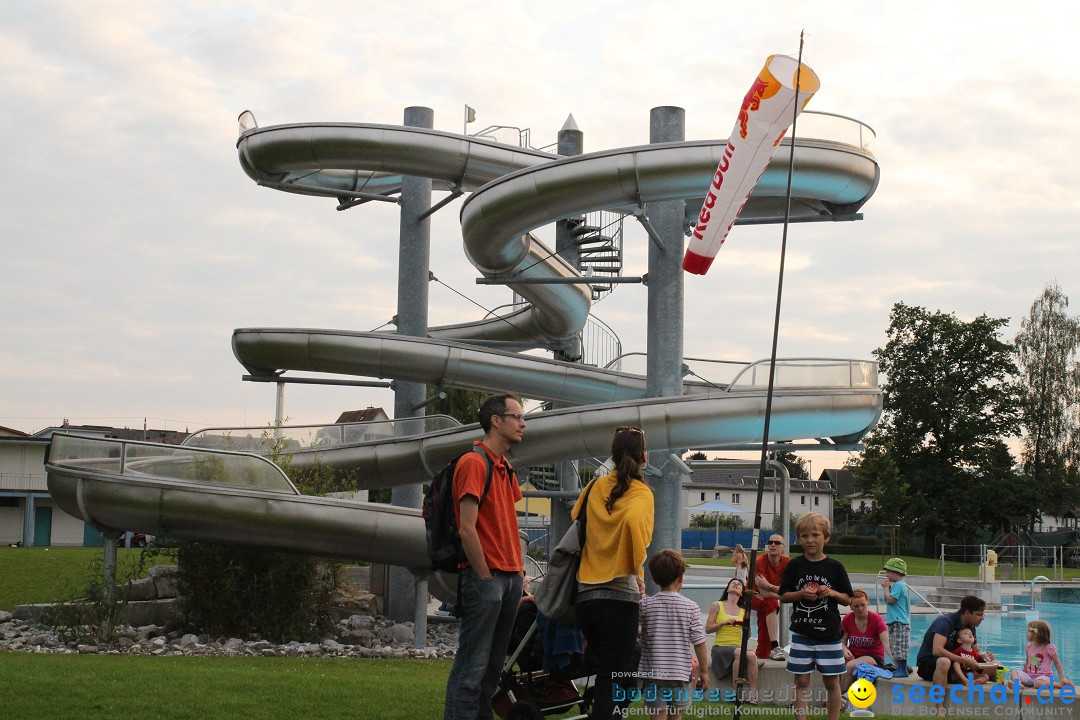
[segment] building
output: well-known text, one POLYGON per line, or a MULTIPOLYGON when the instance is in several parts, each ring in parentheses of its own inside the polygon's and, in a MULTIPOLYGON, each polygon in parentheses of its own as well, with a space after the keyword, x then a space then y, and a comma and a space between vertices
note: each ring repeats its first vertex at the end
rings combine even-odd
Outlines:
MULTIPOLYGON (((688 465, 693 471, 683 489, 683 501, 680 513, 682 527, 689 527, 693 506, 716 499, 722 500, 736 508, 746 527, 753 527, 758 481, 758 474, 743 467, 733 468, 708 460, 702 461, 689 461, 688 465)), ((790 479, 789 513, 796 516, 812 510, 821 513, 832 521, 833 515, 834 486, 827 480, 808 480, 790 479)), ((766 477, 761 513, 763 527, 774 527, 774 516, 780 511, 780 478, 773 474, 766 477)))

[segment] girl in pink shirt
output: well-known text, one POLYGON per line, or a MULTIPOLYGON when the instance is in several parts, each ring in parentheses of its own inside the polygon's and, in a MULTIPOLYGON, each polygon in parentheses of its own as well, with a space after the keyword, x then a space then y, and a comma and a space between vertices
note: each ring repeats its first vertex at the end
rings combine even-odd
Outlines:
POLYGON ((1025 648, 1026 659, 1022 670, 1012 670, 1011 675, 1012 680, 1020 679, 1021 684, 1031 687, 1048 687, 1059 688, 1063 686, 1073 686, 1072 682, 1065 677, 1064 669, 1055 645, 1051 641, 1051 629, 1048 622, 1041 620, 1030 620, 1027 626, 1027 642, 1025 648), (1055 669, 1061 680, 1055 683, 1052 676, 1055 669))

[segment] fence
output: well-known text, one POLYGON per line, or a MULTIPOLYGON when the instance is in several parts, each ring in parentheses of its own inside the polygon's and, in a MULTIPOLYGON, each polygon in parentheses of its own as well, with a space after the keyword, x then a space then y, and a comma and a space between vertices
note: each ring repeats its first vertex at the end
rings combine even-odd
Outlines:
MULTIPOLYGON (((983 566, 987 561, 988 551, 993 552, 992 561, 996 564, 995 579, 1027 581, 1037 577, 1048 577, 1053 580, 1064 580, 1064 567, 1080 567, 1080 549, 1074 546, 1052 545, 1048 546, 1020 544, 1015 545, 959 544, 940 544, 938 571, 944 578, 945 572, 945 562, 978 563, 983 566)), ((984 577, 981 569, 979 577, 984 577)))

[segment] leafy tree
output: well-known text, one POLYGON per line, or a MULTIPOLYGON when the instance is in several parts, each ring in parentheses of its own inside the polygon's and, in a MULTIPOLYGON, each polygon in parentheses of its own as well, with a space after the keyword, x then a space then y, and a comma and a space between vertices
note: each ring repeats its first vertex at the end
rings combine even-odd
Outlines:
POLYGON ((690 461, 691 460, 701 460, 703 461, 708 459, 705 453, 701 451, 696 451, 685 456, 684 460, 690 461))
POLYGON ((699 529, 716 529, 719 522, 719 529, 724 530, 738 530, 746 528, 745 522, 740 515, 732 513, 722 513, 718 514, 710 513, 692 514, 690 521, 690 528, 699 529))
MULTIPOLYGON (((426 407, 426 415, 449 415, 463 424, 477 423, 479 408, 491 393, 480 391, 449 387, 442 390, 446 397, 435 401, 426 407)), ((427 389, 428 398, 441 391, 438 387, 428 384, 427 389)))
POLYGON ((789 452, 778 452, 774 458, 787 467, 789 474, 792 479, 811 479, 807 470, 807 462, 793 453, 789 452))
POLYGON ((1016 372, 1013 348, 999 337, 1008 320, 981 315, 966 323, 954 315, 898 303, 892 309, 885 347, 874 351, 887 382, 883 387, 885 416, 868 444, 869 451, 856 466, 860 485, 880 497, 882 518, 891 513, 903 524, 905 517, 933 546, 939 536, 958 537, 977 535, 985 527, 1008 527, 1012 516, 1032 513, 1033 499, 1011 471, 1011 459, 1002 439, 1019 431, 1020 396, 1011 378, 1016 372), (1009 506, 1000 501, 1003 494, 1020 503, 1009 506))
POLYGON ((1025 432, 1022 457, 1025 472, 1033 479, 1041 509, 1059 516, 1065 509, 1075 506, 1080 496, 1080 364, 1080 319, 1067 314, 1069 300, 1056 284, 1046 286, 1039 298, 1035 300, 1015 339, 1022 397, 1022 422, 1025 432))

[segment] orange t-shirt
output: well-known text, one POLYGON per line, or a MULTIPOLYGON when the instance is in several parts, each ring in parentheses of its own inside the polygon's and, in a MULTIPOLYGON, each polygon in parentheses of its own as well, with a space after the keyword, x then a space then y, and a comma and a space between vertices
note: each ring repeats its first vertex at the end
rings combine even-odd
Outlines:
POLYGON ((779 586, 784 569, 790 560, 790 556, 781 555, 779 565, 775 567, 770 563, 768 553, 757 556, 755 567, 755 575, 763 577, 769 584, 779 586))
MULTIPOLYGON (((476 527, 479 540, 489 569, 511 572, 522 572, 523 564, 515 504, 523 497, 518 484, 510 480, 510 466, 505 457, 496 457, 486 445, 478 441, 473 444, 480 446, 493 464, 492 483, 483 504, 479 507, 476 527)), ((483 495, 487 472, 485 460, 474 452, 469 452, 458 461, 453 478, 453 493, 455 500, 455 516, 460 526, 460 499, 466 495, 471 495, 479 500, 483 495)))

